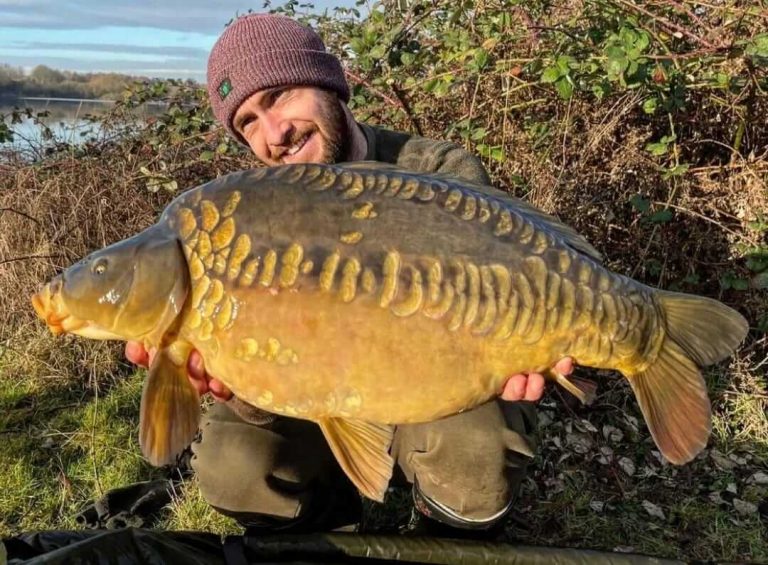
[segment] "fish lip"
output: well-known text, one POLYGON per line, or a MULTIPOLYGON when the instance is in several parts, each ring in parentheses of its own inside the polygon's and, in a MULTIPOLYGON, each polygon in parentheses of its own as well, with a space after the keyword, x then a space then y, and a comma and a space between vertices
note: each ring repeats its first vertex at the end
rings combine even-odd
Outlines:
POLYGON ((87 322, 77 319, 69 313, 60 297, 61 279, 57 278, 46 284, 41 291, 33 295, 31 299, 32 305, 38 317, 44 321, 54 336, 58 336, 82 328, 87 322))

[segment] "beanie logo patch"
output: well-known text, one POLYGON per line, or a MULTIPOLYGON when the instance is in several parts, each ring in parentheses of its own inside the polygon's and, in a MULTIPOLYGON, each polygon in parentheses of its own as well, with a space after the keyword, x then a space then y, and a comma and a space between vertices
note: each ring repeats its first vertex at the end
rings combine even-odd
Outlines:
POLYGON ((227 78, 222 81, 219 85, 217 89, 218 93, 222 100, 226 98, 231 92, 233 88, 229 79, 227 78))

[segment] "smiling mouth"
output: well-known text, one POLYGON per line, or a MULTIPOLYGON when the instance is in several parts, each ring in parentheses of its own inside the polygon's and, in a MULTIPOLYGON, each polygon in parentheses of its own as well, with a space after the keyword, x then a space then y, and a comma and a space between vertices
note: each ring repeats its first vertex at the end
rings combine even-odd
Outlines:
POLYGON ((283 154, 283 157, 290 157, 295 155, 304 147, 306 143, 309 139, 313 133, 308 133, 302 137, 283 154))

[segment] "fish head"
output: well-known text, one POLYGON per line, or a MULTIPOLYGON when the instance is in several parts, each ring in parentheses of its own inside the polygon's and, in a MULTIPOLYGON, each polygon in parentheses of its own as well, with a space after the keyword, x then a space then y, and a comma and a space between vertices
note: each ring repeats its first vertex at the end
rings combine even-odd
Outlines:
POLYGON ((171 233, 153 227, 131 238, 121 241, 89 255, 54 278, 32 297, 32 303, 38 316, 44 320, 54 335, 69 333, 93 339, 141 340, 156 342, 181 312, 189 289, 189 276, 186 262, 179 240, 171 233))

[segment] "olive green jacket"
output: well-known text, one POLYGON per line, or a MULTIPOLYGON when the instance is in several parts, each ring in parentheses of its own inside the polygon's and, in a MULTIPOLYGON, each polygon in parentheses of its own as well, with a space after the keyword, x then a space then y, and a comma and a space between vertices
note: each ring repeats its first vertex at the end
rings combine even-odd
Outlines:
POLYGON ((361 123, 358 125, 366 136, 368 146, 365 159, 394 164, 401 168, 420 173, 447 173, 479 184, 490 185, 490 179, 480 160, 475 156, 457 145, 447 141, 438 141, 405 133, 393 131, 361 123))

